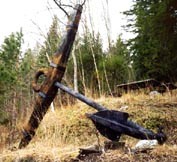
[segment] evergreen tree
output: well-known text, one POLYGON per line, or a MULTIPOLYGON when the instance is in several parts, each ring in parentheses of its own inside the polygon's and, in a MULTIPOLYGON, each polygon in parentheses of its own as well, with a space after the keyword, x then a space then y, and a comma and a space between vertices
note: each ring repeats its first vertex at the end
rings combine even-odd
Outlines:
POLYGON ((89 33, 85 33, 83 38, 78 48, 76 48, 77 57, 80 77, 79 81, 80 79, 81 81, 84 76, 85 80, 85 86, 92 91, 92 93, 98 92, 99 88, 98 81, 99 83, 98 77, 99 73, 96 68, 97 68, 99 61, 102 57, 103 53, 102 49, 102 45, 99 34, 98 33, 96 37, 92 36, 92 34, 88 32, 89 33))
POLYGON ((8 115, 4 112, 7 108, 7 103, 10 104, 13 100, 15 89, 18 84, 19 74, 19 69, 21 53, 21 47, 23 40, 23 35, 21 30, 20 32, 14 33, 13 33, 8 37, 6 37, 2 45, 1 44, 0 55, 0 110, 1 120, 0 122, 2 123, 7 120, 4 119, 4 117, 8 115), (9 101, 11 102, 6 102, 9 101))
POLYGON ((108 54, 103 55, 103 59, 99 62, 99 67, 101 74, 104 88, 107 89, 108 85, 106 84, 109 84, 111 91, 117 90, 116 89, 116 85, 120 84, 121 83, 127 82, 128 78, 128 72, 129 58, 128 54, 129 54, 127 47, 123 42, 120 36, 119 36, 115 44, 111 44, 110 48, 107 53, 108 54), (106 76, 107 78, 107 83, 106 80, 106 76))
POLYGON ((59 27, 58 20, 57 16, 54 16, 52 24, 49 29, 49 32, 47 34, 46 39, 43 46, 42 46, 40 51, 39 54, 37 61, 37 66, 42 67, 48 67, 49 62, 53 54, 57 51, 60 40, 59 27))
POLYGON ((131 29, 136 35, 136 37, 130 41, 131 45, 132 57, 134 65, 136 72, 137 79, 139 79, 151 77, 156 79, 160 81, 175 81, 177 78, 176 73, 177 73, 176 69, 177 65, 177 56, 176 54, 177 50, 175 47, 177 36, 177 16, 176 12, 177 8, 177 4, 176 0, 135 0, 134 3, 133 9, 125 13, 126 14, 135 18, 130 20, 130 24, 128 24, 129 29, 131 29))
MULTIPOLYGON (((98 92, 99 90, 98 83, 99 75, 96 71, 96 66, 98 66, 98 63, 100 59, 101 59, 103 54, 102 47, 101 39, 99 34, 95 37, 89 32, 88 31, 84 33, 83 38, 78 38, 75 42, 75 51, 77 63, 78 71, 78 87, 80 92, 86 93, 87 89, 88 90, 93 94, 98 92)), ((68 81, 73 84, 74 80, 73 79, 74 72, 73 67, 73 59, 70 59, 67 66, 67 73, 66 73, 68 81)))

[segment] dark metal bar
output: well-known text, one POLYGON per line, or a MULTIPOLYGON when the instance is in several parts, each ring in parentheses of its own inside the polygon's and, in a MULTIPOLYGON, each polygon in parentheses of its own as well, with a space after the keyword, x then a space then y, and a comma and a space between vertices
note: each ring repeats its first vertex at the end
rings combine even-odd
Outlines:
POLYGON ((113 130, 122 134, 125 134, 135 138, 142 139, 156 139, 156 134, 151 131, 144 129, 138 129, 133 127, 133 124, 132 126, 127 124, 127 122, 123 124, 119 122, 119 123, 115 121, 95 115, 90 115, 89 117, 95 122, 100 124, 113 130), (145 130, 147 131, 144 131, 145 130))
POLYGON ((108 111, 103 111, 97 112, 93 114, 86 114, 88 118, 90 118, 93 122, 99 132, 104 136, 109 139, 113 141, 115 141, 119 140, 120 136, 123 134, 139 139, 157 139, 159 144, 163 144, 166 140, 167 138, 166 134, 161 130, 164 128, 160 127, 159 126, 157 133, 155 133, 152 131, 148 129, 144 128, 136 123, 130 120, 126 120, 128 119, 128 115, 127 113, 114 110, 106 110, 108 111))
POLYGON ((55 85, 56 86, 60 89, 76 98, 82 101, 88 105, 94 108, 99 111, 109 110, 107 108, 101 105, 100 105, 97 103, 87 98, 83 95, 65 86, 58 82, 56 82, 55 85))

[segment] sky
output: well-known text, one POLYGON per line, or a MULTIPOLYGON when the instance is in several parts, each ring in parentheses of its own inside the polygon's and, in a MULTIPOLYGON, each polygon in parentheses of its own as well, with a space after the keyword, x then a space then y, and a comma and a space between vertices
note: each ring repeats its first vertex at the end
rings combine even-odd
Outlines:
MULTIPOLYGON (((67 22, 66 18, 64 15, 55 4, 52 0, 5 0, 0 2, 0 22, 1 20, 0 29, 0 43, 1 45, 4 39, 13 32, 21 31, 20 30, 21 27, 24 35, 24 43, 23 48, 25 49, 29 47, 32 48, 36 45, 36 41, 41 45, 52 21, 52 18, 55 13, 63 23, 67 22)), ((116 40, 117 36, 122 33, 122 38, 127 39, 132 36, 130 33, 126 33, 121 26, 127 24, 125 17, 121 12, 126 11, 124 10, 129 10, 132 5, 132 0, 89 0, 89 4, 87 0, 83 12, 80 26, 79 31, 81 34, 83 22, 87 22, 90 26, 90 19, 92 22, 92 26, 95 31, 100 33, 105 49, 107 45, 107 34, 109 34, 112 40, 116 40), (108 21, 109 30, 106 29, 105 23, 105 19, 108 21), (90 10, 91 19, 87 16, 90 10)), ((66 4, 72 1, 70 0, 62 0, 60 1, 66 4)), ((72 0, 73 4, 82 0, 72 0)), ((61 26, 63 25, 61 22, 61 26)))

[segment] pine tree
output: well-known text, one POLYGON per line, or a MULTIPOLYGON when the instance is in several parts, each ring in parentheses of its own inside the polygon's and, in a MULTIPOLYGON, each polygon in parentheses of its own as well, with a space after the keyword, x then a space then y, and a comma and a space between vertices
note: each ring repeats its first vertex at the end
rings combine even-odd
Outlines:
MULTIPOLYGON (((21 52, 21 47, 23 40, 23 35, 21 30, 20 32, 14 33, 5 38, 0 50, 0 86, 0 110, 1 120, 2 124, 5 120, 6 122, 6 116, 11 115, 11 116, 14 114, 7 114, 8 106, 10 104, 15 104, 13 98, 14 100, 16 92, 15 90, 17 85, 18 85, 19 71, 21 52)), ((11 111, 15 110, 11 107, 11 110, 9 109, 11 111)))
POLYGON ((53 21, 49 29, 49 33, 48 31, 46 38, 45 39, 44 45, 42 46, 40 51, 39 54, 37 61, 37 66, 42 67, 48 67, 50 60, 53 54, 57 51, 59 43, 61 38, 59 32, 59 27, 58 20, 57 16, 54 16, 53 21))
POLYGON ((110 87, 111 91, 112 92, 116 90, 116 85, 127 82, 128 78, 128 71, 129 59, 128 52, 129 54, 127 47, 123 42, 120 36, 119 36, 116 42, 111 44, 111 45, 107 53, 108 54, 103 55, 103 59, 99 62, 99 67, 103 82, 104 88, 104 89, 108 89, 106 88, 110 87), (106 80, 107 78, 107 82, 106 80))
POLYGON ((151 77, 156 79, 160 81, 175 81, 177 78, 176 76, 177 58, 176 54, 177 50, 175 47, 177 36, 177 13, 176 15, 177 4, 176 0, 136 0, 134 3, 133 9, 125 13, 134 17, 128 25, 129 29, 131 29, 136 35, 136 37, 130 41, 133 61, 136 72, 137 79, 139 79, 151 77))

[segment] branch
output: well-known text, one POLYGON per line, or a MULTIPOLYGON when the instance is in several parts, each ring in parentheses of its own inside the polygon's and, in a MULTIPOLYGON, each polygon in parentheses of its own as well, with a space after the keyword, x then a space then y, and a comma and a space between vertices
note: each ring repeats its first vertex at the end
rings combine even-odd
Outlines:
POLYGON ((82 4, 81 5, 83 6, 85 4, 86 0, 84 0, 82 4))
POLYGON ((73 8, 74 7, 70 5, 62 4, 60 2, 61 6, 73 8))
MULTIPOLYGON (((48 5, 50 6, 47 6, 47 9, 51 15, 52 18, 55 14, 53 13, 53 9, 55 9, 51 7, 48 1, 48 5)), ((65 26, 67 25, 61 20, 57 17, 58 21, 64 25, 65 26)))
POLYGON ((69 18, 69 15, 66 11, 62 6, 63 6, 61 3, 61 1, 57 2, 57 0, 54 0, 55 4, 65 13, 68 18, 69 18))

